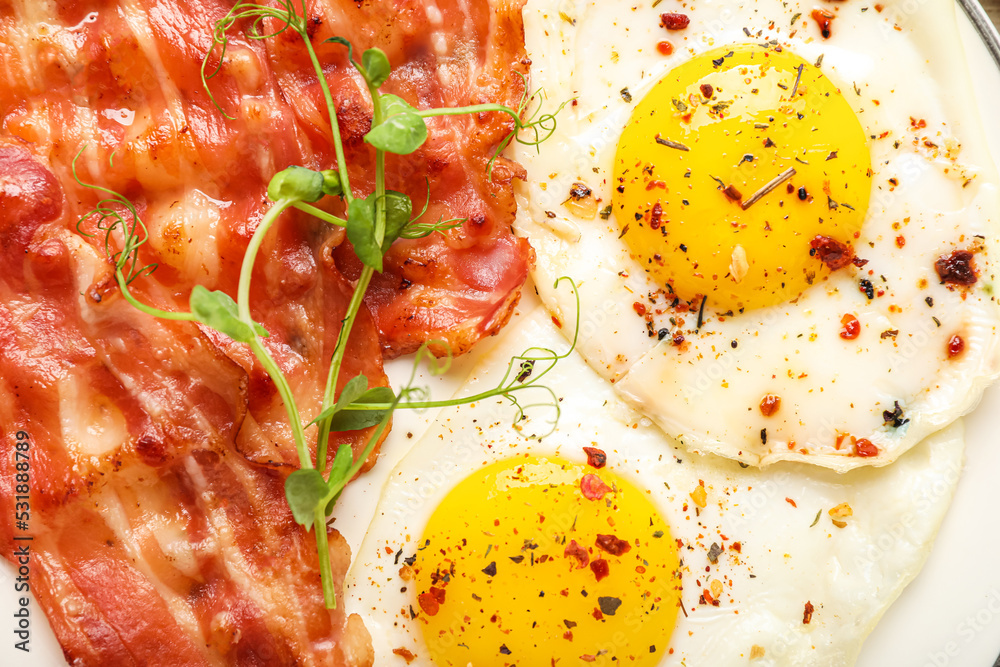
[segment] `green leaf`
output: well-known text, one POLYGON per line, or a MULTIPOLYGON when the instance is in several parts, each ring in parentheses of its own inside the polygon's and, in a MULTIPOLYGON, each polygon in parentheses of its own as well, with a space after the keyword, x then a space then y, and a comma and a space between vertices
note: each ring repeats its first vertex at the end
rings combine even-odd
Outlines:
POLYGON ((365 135, 365 141, 381 150, 397 154, 404 155, 412 153, 426 141, 428 134, 426 123, 413 107, 397 96, 386 94, 379 97, 385 119, 365 135))
POLYGON ((331 486, 348 481, 346 478, 353 464, 353 451, 350 444, 345 443, 340 446, 332 463, 329 478, 329 485, 331 486))
POLYGON ((220 291, 210 291, 202 285, 196 285, 192 290, 189 302, 192 313, 198 321, 222 333, 239 342, 248 343, 252 341, 256 334, 266 338, 269 334, 260 324, 255 322, 251 325, 239 318, 237 304, 228 294, 220 291))
POLYGON ((383 410, 344 410, 334 414, 331 423, 331 431, 352 431, 370 427, 379 423, 390 411, 388 408, 383 410))
MULTIPOLYGON (((331 489, 340 484, 346 485, 351 468, 354 462, 353 457, 353 451, 351 446, 345 443, 340 446, 332 464, 329 479, 329 486, 331 489)), ((336 503, 343 491, 342 487, 328 502, 325 508, 325 513, 328 517, 332 512, 336 503)))
POLYGON ((395 394, 390 387, 378 386, 367 390, 362 395, 352 402, 362 404, 377 404, 384 403, 391 404, 396 398, 395 394))
POLYGON ((391 68, 387 57, 384 52, 377 48, 368 49, 363 53, 361 64, 353 59, 353 46, 348 40, 342 37, 331 37, 325 42, 345 45, 348 49, 348 58, 351 63, 365 79, 369 86, 376 89, 386 81, 390 73, 391 68))
POLYGON ((407 195, 391 190, 387 190, 384 200, 386 212, 386 223, 385 234, 382 244, 382 253, 387 252, 390 246, 402 233, 409 223, 412 212, 412 201, 407 195))
POLYGON ((381 272, 383 267, 381 246, 375 240, 375 215, 374 196, 365 199, 357 198, 351 201, 348 207, 346 230, 347 236, 353 247, 358 258, 367 266, 381 272))
POLYGON ((387 118, 403 113, 417 113, 416 109, 402 98, 392 94, 382 94, 379 98, 379 103, 382 109, 383 115, 387 118))
MULTIPOLYGON (((342 423, 351 427, 347 428, 330 428, 334 431, 354 430, 372 425, 371 423, 366 423, 360 426, 351 426, 351 424, 370 421, 377 414, 385 414, 389 410, 360 410, 348 411, 355 415, 361 415, 361 418, 347 417, 338 417, 350 404, 390 404, 394 402, 396 397, 390 387, 375 387, 368 390, 367 379, 364 375, 358 375, 345 384, 336 403, 320 413, 310 424, 316 423, 329 417, 334 417, 333 423, 342 423)), ((373 423, 378 423, 378 418, 373 423)))
POLYGON ((329 486, 319 471, 313 468, 295 470, 285 481, 285 495, 296 521, 308 529, 312 528, 315 518, 315 511, 317 506, 326 502, 326 498, 329 493, 329 486))
POLYGON ((341 402, 348 387, 346 386, 337 403, 325 410, 312 421, 317 422, 331 416, 331 431, 351 431, 370 427, 380 422, 390 412, 392 408, 368 410, 350 410, 346 409, 349 405, 358 404, 392 404, 397 398, 390 387, 376 387, 368 389, 351 400, 341 402))
POLYGON ((322 187, 324 194, 334 196, 343 196, 343 188, 339 172, 335 168, 321 171, 323 178, 323 185, 322 187))
POLYGON ((363 73, 370 86, 377 89, 386 81, 390 73, 390 65, 387 57, 383 51, 377 48, 367 49, 363 54, 362 59, 362 64, 365 71, 363 73))
POLYGON ((347 383, 346 383, 337 399, 334 407, 340 409, 353 402, 365 393, 368 389, 368 379, 362 373, 350 379, 347 383))
POLYGON ((288 199, 309 202, 315 202, 324 196, 324 177, 322 173, 299 166, 293 165, 277 173, 270 181, 267 192, 269 198, 273 201, 278 201, 282 199, 288 199))

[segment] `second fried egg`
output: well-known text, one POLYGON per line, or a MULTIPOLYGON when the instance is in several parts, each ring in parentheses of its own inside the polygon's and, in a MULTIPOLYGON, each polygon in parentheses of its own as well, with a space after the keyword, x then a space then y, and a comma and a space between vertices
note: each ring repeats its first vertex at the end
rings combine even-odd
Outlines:
MULTIPOLYGON (((495 398, 444 411, 391 473, 346 582, 346 611, 360 614, 376 641, 375 664, 438 667, 477 665, 631 665, 644 666, 844 665, 853 663, 868 632, 922 564, 958 480, 964 451, 959 423, 926 440, 891 466, 840 473, 795 463, 782 463, 763 470, 741 467, 736 461, 687 453, 618 399, 613 389, 573 354, 542 378, 553 393, 521 394, 522 403, 556 403, 562 408, 556 430, 542 439, 534 437, 549 430, 550 411, 537 407, 512 424, 514 411, 507 399, 495 398)), ((495 385, 509 369, 508 360, 529 345, 561 351, 566 344, 541 308, 512 324, 495 350, 483 356, 461 394, 495 385)))

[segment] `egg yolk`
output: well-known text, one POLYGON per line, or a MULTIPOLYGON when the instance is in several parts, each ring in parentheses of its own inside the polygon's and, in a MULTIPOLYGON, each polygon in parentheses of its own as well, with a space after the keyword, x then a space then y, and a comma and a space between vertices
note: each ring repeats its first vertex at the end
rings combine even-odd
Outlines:
POLYGON ((689 303, 705 298, 709 308, 720 313, 770 306, 797 297, 810 285, 828 275, 829 270, 811 251, 810 242, 819 235, 852 246, 866 214, 871 190, 870 155, 862 127, 844 96, 816 65, 778 47, 744 44, 713 50, 689 60, 658 81, 637 106, 620 138, 615 160, 613 211, 631 254, 663 288, 689 303))
POLYGON ((415 599, 412 605, 430 657, 436 666, 577 664, 582 660, 600 665, 656 665, 665 651, 678 613, 680 583, 676 545, 664 521, 643 491, 614 473, 555 458, 521 457, 489 465, 460 482, 436 509, 423 532, 413 566, 415 599))

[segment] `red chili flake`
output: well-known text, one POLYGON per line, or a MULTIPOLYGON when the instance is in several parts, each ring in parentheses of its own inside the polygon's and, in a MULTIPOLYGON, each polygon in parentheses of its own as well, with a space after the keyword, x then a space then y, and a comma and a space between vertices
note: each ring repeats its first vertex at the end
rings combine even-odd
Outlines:
POLYGON ((675 346, 678 346, 685 342, 685 337, 679 333, 675 333, 672 338, 672 341, 675 346))
POLYGON ((734 542, 730 547, 730 549, 735 551, 739 553, 741 553, 742 547, 741 542, 734 542))
POLYGON ((780 408, 781 398, 775 395, 768 394, 764 396, 760 402, 759 407, 760 410, 763 415, 768 417, 774 414, 780 408))
POLYGON ((949 340, 947 347, 948 358, 951 359, 957 357, 964 351, 965 345, 963 338, 957 334, 952 336, 949 340))
POLYGON ((661 16, 661 25, 668 30, 680 30, 688 27, 690 20, 687 15, 680 13, 663 13, 661 16))
POLYGON ((405 648, 392 648, 392 653, 403 658, 408 665, 417 657, 412 652, 405 648))
POLYGON ((714 606, 719 606, 719 601, 714 598, 711 593, 709 589, 703 589, 702 596, 702 601, 706 604, 714 606))
POLYGON ((852 247, 837 240, 826 236, 817 235, 810 242, 811 251, 810 255, 818 257, 829 269, 834 271, 844 267, 851 263, 854 258, 854 253, 852 247))
POLYGON ((860 268, 866 265, 869 260, 859 258, 859 257, 855 256, 851 261, 856 267, 860 268))
POLYGON ((650 228, 655 231, 661 227, 662 209, 659 201, 652 206, 650 217, 650 228))
POLYGON ((973 261, 973 254, 967 250, 955 250, 949 255, 939 257, 935 264, 935 268, 942 282, 964 286, 970 286, 976 283, 978 276, 973 261))
POLYGON ((633 303, 633 308, 636 313, 641 316, 646 314, 646 306, 640 302, 637 301, 633 303))
POLYGON ((585 474, 581 480, 581 490, 584 496, 591 500, 599 500, 603 498, 605 494, 609 493, 612 490, 597 475, 591 474, 585 474))
POLYGON ((571 540, 570 544, 565 547, 564 556, 574 558, 578 561, 575 569, 581 569, 587 566, 589 562, 589 555, 586 549, 580 545, 575 540, 571 540))
POLYGON ((804 607, 803 624, 810 624, 814 610, 814 606, 808 600, 804 607))
POLYGON ((905 246, 906 241, 904 235, 900 235, 895 238, 895 240, 896 246, 901 249, 905 246))
POLYGON ((916 128, 926 128, 926 121, 923 119, 916 119, 911 116, 910 121, 911 127, 916 128))
POLYGON ((573 639, 573 635, 572 631, 566 631, 563 635, 563 639, 570 641, 574 640, 573 639))
POLYGON ((860 322, 853 314, 845 314, 841 320, 842 328, 839 334, 842 339, 849 340, 857 339, 860 333, 860 322))
POLYGON ((820 28, 822 36, 828 39, 831 35, 831 24, 836 15, 826 10, 817 8, 811 12, 811 16, 820 28))
POLYGON ((663 55, 668 56, 673 53, 674 49, 673 45, 669 41, 660 41, 657 45, 657 51, 663 55))
POLYGON ((792 506, 796 508, 797 508, 797 506, 796 502, 792 499, 786 496, 785 501, 787 502, 792 506))
POLYGON ((701 95, 707 99, 711 99, 711 98, 714 93, 714 87, 710 84, 706 83, 700 85, 700 89, 701 95))
POLYGON ((598 582, 609 575, 609 566, 607 561, 602 558, 590 562, 590 568, 594 574, 598 582))
POLYGON ((431 586, 428 592, 418 595, 418 603, 421 608, 427 615, 432 616, 436 615, 439 611, 440 605, 444 603, 445 597, 445 593, 444 589, 438 588, 431 586))
POLYGON ((598 534, 596 538, 596 546, 602 550, 614 556, 619 556, 630 551, 631 547, 627 541, 620 539, 613 535, 598 534))
POLYGON ((856 455, 862 457, 870 457, 877 456, 879 452, 878 447, 866 439, 858 439, 854 445, 856 455))
POLYGON ((607 457, 604 451, 600 449, 591 447, 583 447, 583 451, 587 454, 588 459, 587 464, 595 468, 600 469, 605 466, 607 457))

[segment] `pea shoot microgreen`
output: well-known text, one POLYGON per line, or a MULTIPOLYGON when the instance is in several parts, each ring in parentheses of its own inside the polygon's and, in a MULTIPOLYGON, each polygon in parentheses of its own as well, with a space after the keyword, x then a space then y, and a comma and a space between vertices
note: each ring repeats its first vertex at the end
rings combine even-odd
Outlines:
POLYGON ((496 397, 507 398, 516 409, 515 423, 524 418, 527 410, 546 405, 559 414, 559 403, 552 390, 538 383, 555 364, 571 352, 577 340, 562 355, 545 348, 531 348, 511 360, 506 373, 496 387, 474 395, 441 401, 431 400, 426 389, 415 384, 417 367, 431 359, 433 372, 444 372, 448 358, 435 360, 430 349, 448 349, 442 341, 427 343, 418 350, 410 380, 398 393, 387 387, 371 387, 363 374, 349 379, 337 397, 336 390, 347 343, 372 276, 383 269, 383 257, 397 238, 419 238, 460 226, 464 219, 421 221, 427 207, 414 217, 411 197, 386 188, 385 163, 387 154, 406 155, 415 151, 428 139, 427 117, 500 111, 513 119, 516 129, 504 139, 487 165, 488 175, 501 151, 513 140, 537 146, 555 131, 555 113, 536 111, 522 121, 532 97, 525 93, 516 110, 499 104, 419 110, 398 96, 379 91, 392 72, 388 58, 379 48, 366 49, 356 61, 352 44, 341 36, 326 41, 345 46, 349 60, 364 80, 373 104, 372 126, 364 140, 376 150, 375 184, 368 196, 356 196, 351 186, 333 98, 310 37, 305 0, 284 0, 273 7, 240 0, 213 28, 211 46, 202 63, 201 74, 205 90, 223 115, 232 119, 213 94, 209 82, 224 69, 231 28, 248 23, 245 35, 251 40, 264 40, 291 30, 299 35, 309 56, 327 108, 337 167, 319 171, 296 165, 276 173, 266 191, 272 203, 251 238, 242 263, 236 297, 195 285, 190 295, 188 312, 165 311, 141 302, 128 289, 135 280, 156 270, 155 264, 140 266, 139 251, 149 235, 133 204, 120 193, 79 180, 74 159, 73 174, 79 184, 105 195, 94 209, 77 223, 80 233, 91 237, 87 222, 103 234, 104 251, 115 266, 116 281, 126 301, 143 312, 163 319, 195 321, 247 345, 274 383, 287 411, 300 468, 286 479, 286 497, 296 522, 315 532, 325 605, 336 608, 327 532, 322 529, 345 485, 355 476, 388 428, 394 409, 427 409, 458 405, 496 397), (300 414, 288 381, 262 342, 268 331, 253 319, 250 308, 251 275, 266 234, 283 213, 292 207, 334 226, 344 227, 363 268, 358 278, 332 355, 319 414, 306 423, 300 414), (329 460, 328 451, 330 432, 354 431, 375 426, 362 451, 356 458, 349 444, 342 444, 329 460), (346 220, 331 214, 314 205, 328 196, 343 200, 346 220), (546 401, 521 405, 517 395, 532 389, 548 392, 546 401), (317 428, 315 461, 311 455, 305 431, 317 428))

